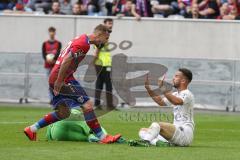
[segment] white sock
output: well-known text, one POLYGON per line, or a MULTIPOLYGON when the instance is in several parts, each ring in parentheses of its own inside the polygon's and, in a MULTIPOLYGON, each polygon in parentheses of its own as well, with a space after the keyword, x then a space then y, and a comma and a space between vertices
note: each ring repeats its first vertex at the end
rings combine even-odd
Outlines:
POLYGON ((35 133, 36 131, 37 133, 38 128, 39 130, 38 124, 34 124, 30 126, 30 130, 35 133))
POLYGON ((158 136, 160 131, 160 125, 158 123, 154 122, 153 122, 149 128, 145 128, 140 130, 139 132, 139 136, 142 140, 146 140, 150 142, 158 136))
POLYGON ((158 138, 155 138, 151 141, 150 142, 151 145, 156 145, 156 143, 158 140, 158 138))
POLYGON ((102 133, 100 137, 99 135, 99 139, 101 140, 105 138, 106 136, 106 134, 102 133))
POLYGON ((150 142, 150 144, 155 145, 157 145, 155 144, 159 141, 164 142, 168 142, 165 138, 160 135, 157 136, 157 137, 150 142))
POLYGON ((150 142, 155 138, 154 135, 153 135, 150 133, 148 127, 147 130, 143 129, 145 130, 141 130, 139 131, 139 135, 140 139, 145 140, 150 142))
POLYGON ((164 142, 168 142, 164 137, 159 134, 157 138, 158 140, 164 142))

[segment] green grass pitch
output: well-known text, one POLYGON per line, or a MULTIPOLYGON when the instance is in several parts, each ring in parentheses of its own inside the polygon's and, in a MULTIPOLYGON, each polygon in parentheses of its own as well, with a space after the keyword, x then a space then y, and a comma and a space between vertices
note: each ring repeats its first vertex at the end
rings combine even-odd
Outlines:
MULTIPOLYGON (((0 107, 0 160, 81 160, 113 160, 118 159, 125 160, 138 160, 142 159, 161 160, 240 160, 240 116, 236 114, 207 114, 199 113, 195 114, 195 124, 196 122, 195 138, 191 147, 151 147, 147 148, 141 147, 130 147, 126 144, 116 144, 106 145, 83 142, 47 142, 45 138, 45 129, 40 130, 38 135, 39 141, 35 142, 30 142, 23 133, 23 128, 39 119, 46 113, 51 110, 47 108, 15 107, 0 107)), ((136 119, 129 120, 123 118, 125 113, 118 111, 113 111, 100 118, 102 124, 111 134, 120 133, 127 139, 136 139, 139 128, 150 125, 150 121, 143 121, 136 119)))

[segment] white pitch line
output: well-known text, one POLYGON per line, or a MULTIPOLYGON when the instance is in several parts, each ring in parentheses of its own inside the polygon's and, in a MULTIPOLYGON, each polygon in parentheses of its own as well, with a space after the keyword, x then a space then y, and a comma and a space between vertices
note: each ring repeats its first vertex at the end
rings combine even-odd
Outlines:
POLYGON ((7 121, 3 122, 5 121, 0 121, 0 124, 25 124, 30 122, 5 122, 7 121))

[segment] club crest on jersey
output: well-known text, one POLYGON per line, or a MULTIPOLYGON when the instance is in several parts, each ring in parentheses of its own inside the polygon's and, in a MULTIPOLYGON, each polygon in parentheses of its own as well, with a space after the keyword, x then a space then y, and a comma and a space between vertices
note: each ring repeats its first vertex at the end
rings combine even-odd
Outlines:
POLYGON ((77 100, 79 101, 77 102, 83 103, 84 101, 84 100, 83 96, 80 96, 77 100))
POLYGON ((80 49, 78 52, 72 53, 71 54, 73 58, 77 58, 81 56, 84 56, 85 55, 83 50, 80 49))

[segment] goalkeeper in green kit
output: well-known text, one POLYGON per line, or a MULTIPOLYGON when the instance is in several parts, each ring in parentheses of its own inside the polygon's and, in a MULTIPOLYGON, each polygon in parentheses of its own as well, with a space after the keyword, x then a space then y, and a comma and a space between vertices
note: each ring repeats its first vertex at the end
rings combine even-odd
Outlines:
MULTIPOLYGON (((98 142, 99 140, 91 131, 91 130, 88 126, 84 120, 82 113, 82 112, 76 109, 72 109, 71 112, 71 114, 69 118, 50 125, 47 129, 47 138, 48 140, 65 141, 81 141, 98 142)), ((102 128, 105 133, 107 132, 102 128)))
MULTIPOLYGON (((47 140, 52 141, 50 140, 59 141, 74 141, 93 142, 97 142, 101 141, 97 138, 88 126, 84 120, 82 113, 82 112, 76 109, 71 109, 71 114, 69 118, 65 120, 60 121, 50 125, 49 126, 47 129, 47 140)), ((121 137, 118 141, 119 143, 123 143, 125 140, 121 137)), ((107 134, 106 130, 103 127, 102 129, 105 134, 107 134)))

